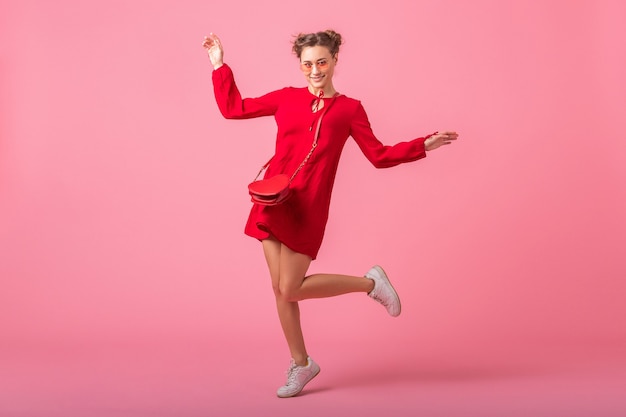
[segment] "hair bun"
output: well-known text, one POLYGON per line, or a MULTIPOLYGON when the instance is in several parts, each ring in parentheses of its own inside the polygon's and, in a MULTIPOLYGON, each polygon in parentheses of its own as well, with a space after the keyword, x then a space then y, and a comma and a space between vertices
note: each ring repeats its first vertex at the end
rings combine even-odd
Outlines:
POLYGON ((342 43, 342 36, 338 33, 331 29, 328 29, 322 32, 310 33, 300 33, 295 36, 292 49, 298 58, 300 58, 303 49, 307 47, 311 47, 319 45, 322 46, 327 47, 331 53, 333 57, 339 52, 339 48, 342 43))
POLYGON ((324 31, 329 37, 338 48, 342 43, 342 36, 338 33, 331 29, 328 29, 324 31))

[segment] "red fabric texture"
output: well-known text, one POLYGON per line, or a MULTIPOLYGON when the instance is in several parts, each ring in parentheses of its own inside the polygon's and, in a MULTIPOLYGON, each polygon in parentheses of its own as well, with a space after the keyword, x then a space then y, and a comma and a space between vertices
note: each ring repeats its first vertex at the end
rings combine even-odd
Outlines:
MULTIPOLYGON (((383 145, 374 135, 365 111, 360 101, 341 95, 335 98, 324 99, 327 110, 323 118, 317 146, 311 157, 291 183, 293 194, 285 203, 275 206, 253 205, 244 231, 249 236, 262 240, 272 235, 292 250, 316 258, 322 242, 328 217, 333 185, 342 150, 348 138, 352 137, 368 160, 377 168, 385 168, 420 159, 426 156, 424 141, 428 136, 398 143, 392 146, 383 145)), ((292 175, 310 150, 319 112, 313 113, 311 109, 313 102, 317 97, 306 88, 287 87, 256 98, 242 98, 230 67, 225 64, 212 73, 215 96, 219 110, 226 119, 244 119, 265 116, 274 116, 278 128, 276 140, 275 154, 265 174, 265 178, 282 173, 292 175)))

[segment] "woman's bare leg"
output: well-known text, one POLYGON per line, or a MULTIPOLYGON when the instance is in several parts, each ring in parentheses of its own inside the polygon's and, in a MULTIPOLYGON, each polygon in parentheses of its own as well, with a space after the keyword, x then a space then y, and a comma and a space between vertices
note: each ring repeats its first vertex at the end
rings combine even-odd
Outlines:
POLYGON ((267 239, 262 242, 272 281, 280 322, 292 356, 298 365, 306 365, 308 357, 301 328, 299 307, 297 302, 304 299, 329 297, 354 292, 370 292, 374 286, 373 281, 369 278, 332 274, 316 274, 306 278, 306 273, 311 262, 311 257, 294 251, 274 239, 267 239))
POLYGON ((274 239, 267 239, 262 241, 266 260, 269 268, 276 300, 276 304, 280 322, 285 337, 292 357, 295 361, 297 365, 306 365, 308 356, 306 349, 301 327, 299 306, 297 302, 291 302, 284 299, 278 290, 280 281, 282 244, 278 241, 274 239))
POLYGON ((305 275, 312 258, 308 256, 294 251, 282 244, 281 250, 281 254, 279 287, 279 291, 282 297, 289 301, 299 301, 314 298, 325 298, 355 292, 370 292, 374 287, 374 282, 370 279, 363 277, 334 274, 317 274, 306 276, 305 275))

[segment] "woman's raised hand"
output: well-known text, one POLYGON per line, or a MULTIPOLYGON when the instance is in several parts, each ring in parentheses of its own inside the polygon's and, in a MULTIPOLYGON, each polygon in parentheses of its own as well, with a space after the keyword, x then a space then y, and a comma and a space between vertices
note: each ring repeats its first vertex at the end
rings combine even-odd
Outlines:
POLYGON ((425 149, 428 151, 436 149, 443 145, 448 145, 458 138, 458 134, 456 132, 447 131, 443 132, 438 132, 424 141, 425 149))
POLYGON ((222 45, 220 39, 214 34, 210 32, 209 36, 205 36, 202 46, 206 49, 209 57, 214 68, 217 69, 223 65, 223 56, 224 54, 222 45))

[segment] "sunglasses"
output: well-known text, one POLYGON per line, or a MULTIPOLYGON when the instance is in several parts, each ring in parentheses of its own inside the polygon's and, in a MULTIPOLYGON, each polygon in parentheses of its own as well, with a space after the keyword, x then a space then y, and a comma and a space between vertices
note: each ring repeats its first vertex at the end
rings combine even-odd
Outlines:
POLYGON ((308 73, 312 72, 314 66, 319 70, 323 70, 327 69, 329 65, 329 61, 326 59, 321 59, 314 63, 308 61, 302 62, 301 62, 300 66, 302 71, 306 73, 308 73))

